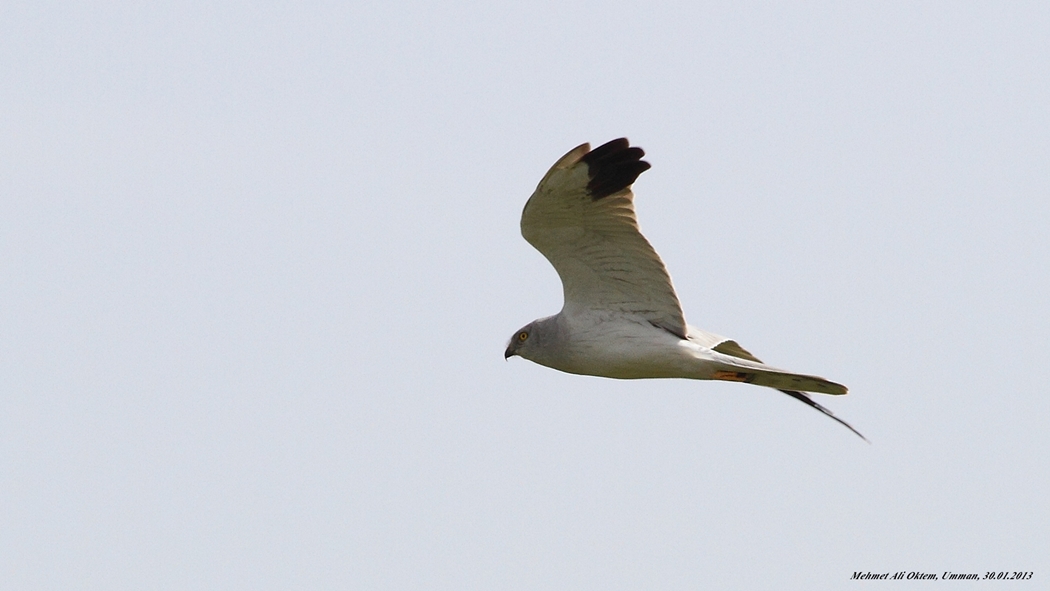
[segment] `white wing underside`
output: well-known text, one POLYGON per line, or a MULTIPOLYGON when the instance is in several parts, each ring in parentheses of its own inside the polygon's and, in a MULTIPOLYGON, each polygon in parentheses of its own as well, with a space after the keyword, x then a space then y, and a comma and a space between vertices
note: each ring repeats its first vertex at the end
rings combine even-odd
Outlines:
POLYGON ((521 219, 521 229, 523 237, 547 258, 559 274, 564 290, 563 314, 570 316, 583 313, 627 315, 643 319, 684 339, 687 329, 683 313, 666 268, 654 249, 639 231, 630 184, 649 164, 639 161, 641 150, 632 158, 621 158, 603 169, 601 161, 586 161, 600 150, 591 151, 587 143, 567 153, 550 169, 526 204, 521 219), (630 177, 627 186, 605 195, 600 183, 596 186, 595 172, 609 174, 612 167, 633 164, 642 169, 630 177))

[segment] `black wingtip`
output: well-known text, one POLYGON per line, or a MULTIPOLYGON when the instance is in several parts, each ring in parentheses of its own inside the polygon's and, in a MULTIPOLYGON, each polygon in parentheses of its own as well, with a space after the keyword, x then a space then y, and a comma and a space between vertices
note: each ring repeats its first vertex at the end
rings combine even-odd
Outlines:
POLYGON ((593 199, 597 200, 619 192, 631 186, 638 176, 651 167, 650 163, 641 160, 645 153, 640 147, 631 147, 627 138, 618 138, 602 145, 584 155, 580 160, 587 164, 590 180, 587 187, 593 199))
POLYGON ((829 410, 813 400, 803 392, 784 390, 778 390, 781 392, 788 395, 821 412, 825 415, 836 421, 850 430, 867 443, 871 443, 867 438, 845 421, 837 417, 829 410))

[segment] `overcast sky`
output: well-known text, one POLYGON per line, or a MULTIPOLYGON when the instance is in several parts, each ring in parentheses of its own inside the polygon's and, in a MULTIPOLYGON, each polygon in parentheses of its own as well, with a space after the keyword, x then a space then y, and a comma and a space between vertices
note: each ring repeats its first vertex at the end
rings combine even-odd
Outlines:
POLYGON ((1050 571, 1050 5, 1044 2, 706 3, 529 2, 7 3, 0 6, 0 577, 6 590, 347 589, 696 589, 805 590, 919 587, 919 582, 849 583, 853 572, 1035 571, 1028 583, 951 583, 953 589, 1045 586, 1050 571), (781 393, 748 385, 674 380, 629 382, 563 374, 502 353, 507 339, 523 324, 561 309, 561 288, 554 270, 518 234, 520 209, 548 167, 571 147, 624 136, 645 149, 653 167, 635 183, 641 228, 666 261, 690 323, 731 337, 773 365, 848 384, 849 396, 819 399, 869 438, 871 444, 781 393))

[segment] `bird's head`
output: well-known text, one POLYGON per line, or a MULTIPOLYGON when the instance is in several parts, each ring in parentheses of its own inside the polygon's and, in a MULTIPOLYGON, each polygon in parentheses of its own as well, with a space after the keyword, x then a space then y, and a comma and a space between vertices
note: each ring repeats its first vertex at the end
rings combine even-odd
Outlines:
POLYGON ((533 333, 533 325, 536 323, 530 323, 515 332, 509 341, 505 351, 505 360, 516 355, 527 357, 527 353, 522 355, 530 349, 530 338, 534 343, 536 339, 532 339, 533 333))
POLYGON ((505 352, 506 359, 516 355, 544 365, 549 365, 546 361, 551 351, 558 349, 560 327, 555 316, 535 320, 515 332, 508 343, 505 352))

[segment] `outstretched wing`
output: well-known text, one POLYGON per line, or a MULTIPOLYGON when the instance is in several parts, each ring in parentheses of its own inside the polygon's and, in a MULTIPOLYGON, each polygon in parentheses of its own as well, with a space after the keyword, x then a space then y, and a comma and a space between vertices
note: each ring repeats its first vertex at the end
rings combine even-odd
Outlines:
POLYGON ((558 160, 541 181, 523 209, 521 228, 523 237, 548 259, 560 276, 564 292, 564 312, 570 315, 586 311, 630 315, 642 318, 683 338, 687 333, 684 315, 663 262, 639 230, 630 187, 637 177, 650 167, 641 148, 630 146, 627 139, 621 137, 592 150, 587 143, 577 147, 558 160))

